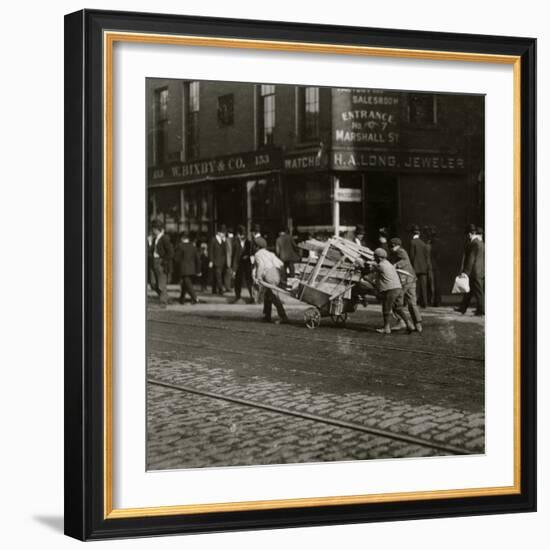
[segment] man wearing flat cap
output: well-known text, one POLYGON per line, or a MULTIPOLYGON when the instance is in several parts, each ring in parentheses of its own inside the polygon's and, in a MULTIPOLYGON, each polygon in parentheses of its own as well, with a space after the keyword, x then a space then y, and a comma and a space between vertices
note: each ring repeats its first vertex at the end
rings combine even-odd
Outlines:
POLYGON ((409 314, 405 309, 403 303, 403 295, 401 282, 394 266, 388 261, 386 251, 381 248, 377 248, 374 252, 374 258, 375 262, 373 268, 377 275, 376 285, 381 297, 382 305, 383 319, 384 323, 383 328, 376 330, 382 334, 388 335, 392 333, 391 325, 392 311, 402 319, 408 331, 412 333, 415 329, 409 314))
MULTIPOLYGON (((416 294, 416 274, 409 257, 407 253, 402 246, 402 242, 400 238, 395 237, 389 240, 390 251, 390 260, 397 270, 402 285, 404 306, 408 309, 414 323, 416 331, 422 333, 422 319, 421 314, 417 305, 416 294)), ((405 323, 401 320, 399 325, 392 330, 406 329, 405 323)))

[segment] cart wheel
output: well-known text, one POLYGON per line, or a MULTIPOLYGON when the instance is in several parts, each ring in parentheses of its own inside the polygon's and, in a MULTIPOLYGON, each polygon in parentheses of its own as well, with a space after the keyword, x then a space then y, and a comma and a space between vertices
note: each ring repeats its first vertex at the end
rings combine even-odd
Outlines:
POLYGON ((318 308, 314 307, 309 307, 311 308, 306 309, 304 313, 304 321, 307 328, 311 329, 315 329, 320 325, 321 321, 321 314, 318 308))
POLYGON ((339 324, 345 324, 347 320, 348 316, 348 314, 346 313, 341 313, 343 314, 335 315, 331 315, 331 318, 334 323, 339 324))

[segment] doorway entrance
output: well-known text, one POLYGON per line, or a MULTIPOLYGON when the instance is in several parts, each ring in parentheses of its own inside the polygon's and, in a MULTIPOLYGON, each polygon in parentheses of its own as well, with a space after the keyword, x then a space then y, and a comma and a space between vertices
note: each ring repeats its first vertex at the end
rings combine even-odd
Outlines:
POLYGON ((215 206, 215 230, 222 224, 226 225, 228 229, 232 229, 235 233, 237 225, 246 225, 245 200, 245 187, 242 181, 223 183, 219 182, 215 184, 214 190, 215 206))
POLYGON ((368 242, 373 244, 377 243, 378 231, 381 227, 386 227, 389 231, 390 235, 397 235, 399 231, 399 208, 398 177, 394 175, 371 173, 367 173, 365 177, 365 226, 368 242))

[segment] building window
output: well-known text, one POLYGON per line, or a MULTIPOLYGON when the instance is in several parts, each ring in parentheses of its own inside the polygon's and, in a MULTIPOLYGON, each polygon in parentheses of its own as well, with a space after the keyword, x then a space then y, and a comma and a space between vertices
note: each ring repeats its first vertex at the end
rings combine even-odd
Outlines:
POLYGON ((319 87, 301 87, 299 90, 299 105, 300 137, 302 141, 307 141, 314 140, 319 138, 319 87))
POLYGON ((433 125, 437 123, 437 101, 434 95, 428 94, 410 94, 408 98, 408 119, 411 124, 420 125, 433 125))
POLYGON ((234 121, 234 94, 227 94, 218 97, 218 124, 220 127, 224 127, 233 125, 234 121))
POLYGON ((185 115, 186 124, 185 141, 185 155, 187 160, 199 158, 199 122, 200 100, 200 84, 198 81, 186 82, 185 91, 186 110, 185 115))
POLYGON ((275 89, 275 85, 260 85, 260 103, 258 111, 259 145, 262 146, 270 146, 274 144, 274 131, 276 120, 275 89))
POLYGON ((169 96, 167 87, 155 91, 154 106, 154 122, 155 126, 154 137, 154 163, 158 165, 163 163, 166 161, 167 153, 167 140, 168 118, 168 104, 169 96))

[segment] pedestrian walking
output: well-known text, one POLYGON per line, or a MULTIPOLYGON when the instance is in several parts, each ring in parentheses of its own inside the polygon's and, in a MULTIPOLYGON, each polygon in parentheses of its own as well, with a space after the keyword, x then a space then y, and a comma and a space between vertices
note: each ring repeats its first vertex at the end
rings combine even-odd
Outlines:
POLYGON ((281 273, 282 275, 282 284, 286 286, 287 277, 295 278, 295 269, 294 264, 300 262, 301 256, 300 250, 287 228, 282 228, 276 241, 276 254, 281 260, 284 266, 281 273))
POLYGON ((437 231, 435 226, 429 226, 426 231, 426 243, 429 249, 430 267, 428 274, 428 296, 430 306, 439 307, 441 304, 440 275, 440 252, 439 241, 437 237, 437 231))
POLYGON ((173 248, 169 236, 165 234, 163 225, 158 219, 152 222, 151 228, 153 238, 151 244, 152 249, 151 254, 153 261, 154 289, 159 296, 161 306, 165 307, 168 303, 168 296, 167 289, 168 279, 172 270, 173 248))
POLYGON ((232 229, 228 229, 225 240, 226 258, 226 264, 224 268, 223 278, 224 282, 224 287, 227 292, 231 291, 233 280, 233 272, 232 265, 233 253, 234 237, 234 233, 232 229))
POLYGON ((205 292, 207 288, 209 275, 210 271, 209 265, 208 248, 208 244, 205 242, 201 242, 199 256, 200 254, 200 277, 201 291, 205 292))
POLYGON ((215 236, 211 239, 209 253, 209 267, 212 271, 212 293, 215 294, 223 295, 226 289, 224 288, 223 275, 227 260, 225 240, 226 226, 224 225, 220 225, 215 236))
MULTIPOLYGON (((254 263, 255 267, 254 278, 257 281, 263 281, 274 286, 278 286, 281 281, 281 272, 283 268, 283 262, 273 253, 267 250, 267 241, 262 237, 255 238, 255 245, 257 250, 254 256, 254 263)), ((278 294, 269 288, 262 287, 264 296, 263 320, 267 322, 272 322, 272 306, 275 305, 279 318, 279 323, 288 323, 289 321, 286 312, 278 294)))
POLYGON ((412 236, 410 244, 410 259, 417 277, 417 295, 418 305, 424 309, 428 303, 427 288, 427 280, 430 262, 429 259, 429 253, 427 245, 422 239, 420 235, 420 230, 418 225, 412 225, 411 230, 412 236))
POLYGON ((179 300, 180 305, 185 303, 185 295, 189 294, 192 305, 199 302, 193 287, 193 277, 200 275, 201 263, 199 251, 195 245, 190 242, 189 236, 186 232, 182 232, 180 236, 180 240, 174 254, 174 262, 179 274, 181 290, 179 300))
POLYGON ((241 294, 243 283, 246 285, 251 301, 254 301, 252 286, 252 266, 250 258, 251 254, 251 244, 250 240, 246 238, 246 232, 243 225, 237 226, 237 234, 234 240, 232 259, 232 269, 234 276, 235 303, 241 299, 241 294))
MULTIPOLYGON (((396 267, 403 291, 403 304, 408 309, 417 332, 422 333, 422 317, 419 309, 417 305, 416 288, 416 274, 406 250, 402 246, 402 242, 400 238, 395 237, 390 239, 389 244, 391 250, 390 257, 391 263, 396 267)), ((393 330, 400 330, 408 328, 402 318, 399 323, 393 330)))
POLYGON ((483 230, 472 225, 468 225, 466 229, 469 241, 466 247, 462 271, 462 275, 468 275, 470 287, 470 292, 464 295, 461 305, 454 309, 465 315, 473 296, 476 301, 476 309, 475 314, 482 317, 485 313, 485 244, 482 238, 483 230))
POLYGON ((410 316, 404 307, 402 286, 396 268, 388 261, 386 251, 381 248, 377 248, 374 252, 374 261, 373 268, 376 274, 376 287, 381 297, 384 327, 376 330, 377 332, 388 335, 392 333, 391 324, 392 310, 405 322, 408 332, 413 332, 415 328, 410 316))

